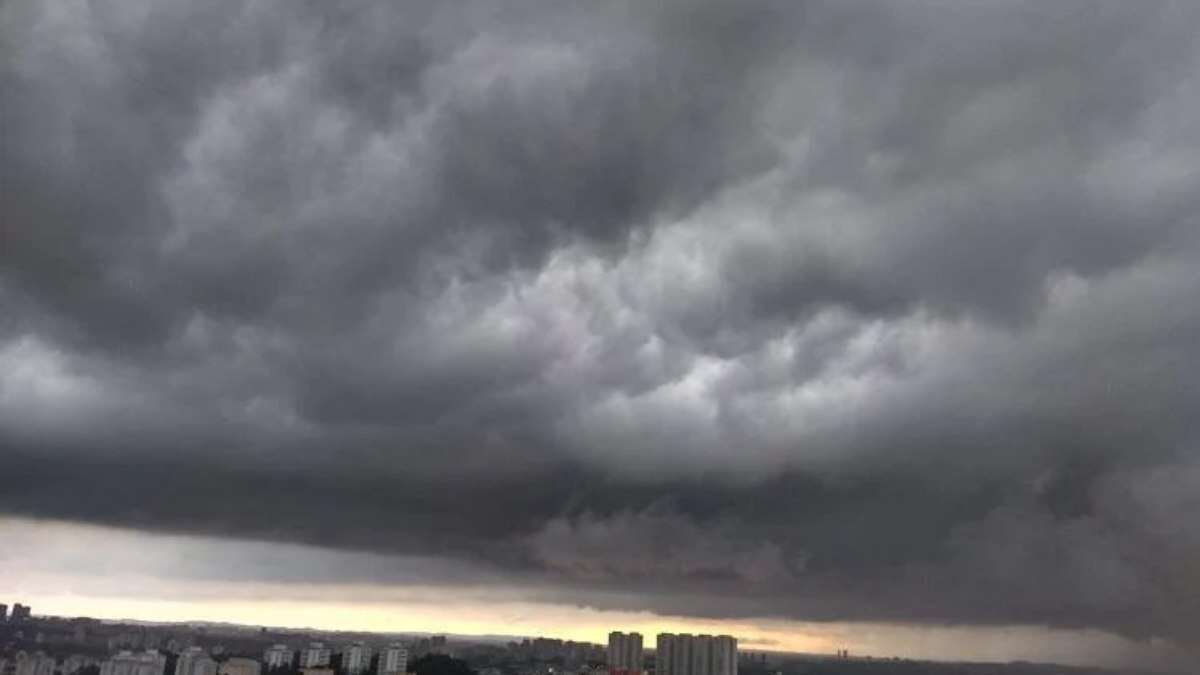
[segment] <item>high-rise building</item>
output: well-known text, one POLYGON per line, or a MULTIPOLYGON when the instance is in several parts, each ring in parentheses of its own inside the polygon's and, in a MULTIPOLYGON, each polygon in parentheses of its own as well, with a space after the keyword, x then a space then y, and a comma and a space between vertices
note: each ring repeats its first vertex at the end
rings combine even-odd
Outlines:
POLYGON ((403 675, 407 670, 407 663, 408 653, 406 648, 401 643, 397 642, 389 645, 381 652, 378 665, 378 675, 403 675))
POLYGON ((218 664, 201 648, 193 646, 185 649, 180 653, 176 662, 175 675, 217 675, 218 664))
POLYGON ((218 671, 218 675, 261 675, 261 664, 256 660, 248 658, 232 657, 221 663, 218 671))
POLYGON ((276 644, 264 651, 263 659, 264 667, 268 670, 279 668, 291 667, 293 659, 293 651, 287 646, 283 644, 276 644))
POLYGON ((657 635, 656 644, 656 675, 690 675, 692 670, 693 654, 695 643, 694 636, 687 634, 673 634, 666 633, 657 635))
POLYGON ((301 650, 300 654, 299 665, 301 669, 307 669, 324 668, 330 666, 332 650, 322 642, 313 642, 301 650))
POLYGON ((8 608, 7 604, 0 603, 0 622, 3 622, 7 620, 8 608))
POLYGON ((57 664, 54 658, 41 652, 30 654, 20 651, 17 655, 15 665, 15 675, 55 675, 57 664))
POLYGON ((353 675, 357 675, 366 671, 369 667, 372 654, 370 648, 366 646, 363 642, 353 642, 344 649, 342 653, 342 657, 341 666, 344 671, 353 675))
POLYGON ((643 646, 641 633, 631 633, 613 632, 609 634, 608 647, 608 668, 610 675, 640 675, 643 671, 643 646))
POLYGON ((166 656, 154 650, 136 653, 126 650, 111 657, 101 664, 100 675, 163 675, 166 667, 166 656))
POLYGON ((14 622, 29 619, 31 615, 31 607, 19 603, 15 603, 12 608, 9 620, 14 622))
POLYGON ((726 635, 721 635, 715 637, 712 646, 712 675, 738 675, 738 654, 736 638, 726 635))
POLYGON ((664 633, 657 636, 656 647, 656 675, 737 675, 737 648, 736 639, 730 636, 675 634, 664 633))
POLYGON ((672 660, 675 634, 661 633, 656 636, 655 661, 655 675, 669 675, 672 670, 672 660))
POLYGON ((713 654, 715 642, 713 636, 709 635, 697 635, 695 646, 693 652, 693 675, 714 675, 714 661, 713 654))

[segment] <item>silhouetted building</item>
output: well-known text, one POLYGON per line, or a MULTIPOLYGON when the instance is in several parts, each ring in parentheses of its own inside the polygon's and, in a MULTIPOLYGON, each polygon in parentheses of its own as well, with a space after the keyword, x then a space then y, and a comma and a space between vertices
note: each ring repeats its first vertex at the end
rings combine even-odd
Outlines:
POLYGON ((641 633, 634 633, 613 632, 609 634, 607 660, 610 675, 640 675, 643 671, 643 646, 641 633))
POLYGON ((31 607, 19 603, 15 603, 12 608, 9 620, 14 622, 26 620, 31 617, 31 607))
POLYGON ((8 608, 7 604, 0 603, 0 622, 3 622, 7 620, 8 608))

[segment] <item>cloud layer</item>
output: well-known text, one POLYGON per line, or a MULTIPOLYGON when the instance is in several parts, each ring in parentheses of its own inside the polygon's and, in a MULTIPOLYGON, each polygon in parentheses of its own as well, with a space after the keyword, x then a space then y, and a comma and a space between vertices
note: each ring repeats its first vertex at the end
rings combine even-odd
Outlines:
POLYGON ((952 6, 942 3, 616 3, 587 9, 551 3, 369 3, 127 2, 101 7, 57 0, 0 6, 0 178, 0 457, 6 478, 0 513, 445 558, 567 602, 686 615, 979 624, 1033 623, 1198 641, 1200 547, 1197 365, 1200 361, 1200 78, 1200 12, 1184 3, 1063 2, 952 6))

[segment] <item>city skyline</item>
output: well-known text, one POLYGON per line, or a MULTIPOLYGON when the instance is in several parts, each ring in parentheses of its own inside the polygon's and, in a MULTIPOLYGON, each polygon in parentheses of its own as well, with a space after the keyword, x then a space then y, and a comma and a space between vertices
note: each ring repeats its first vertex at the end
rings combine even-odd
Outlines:
MULTIPOLYGON (((739 638, 728 635, 658 633, 649 647, 643 651, 643 635, 637 632, 610 631, 606 645, 539 636, 453 635, 448 642, 446 634, 355 631, 259 626, 229 622, 168 622, 103 620, 92 617, 58 617, 38 612, 0 623, 0 675, 303 675, 352 675, 369 671, 373 675, 394 675, 411 669, 413 649, 417 655, 417 675, 431 675, 421 665, 425 654, 461 655, 483 671, 472 675, 625 675, 739 675, 739 664, 746 664, 751 675, 806 673, 806 664, 850 662, 852 651, 843 647, 822 653, 794 652, 763 648, 739 650, 739 638), (498 649, 524 664, 521 674, 493 667, 498 649), (96 657, 95 640, 107 645, 106 656, 96 657), (368 661, 358 662, 355 653, 367 652, 368 661), (237 644, 232 650, 221 644, 227 639, 237 644), (529 671, 542 658, 548 662, 529 671)), ((855 662, 892 672, 890 664, 898 664, 902 672, 911 672, 905 664, 924 664, 943 674, 945 667, 1003 665, 1003 659, 951 660, 936 658, 884 656, 854 653, 855 662)), ((1141 675, 1153 673, 1153 664, 1143 661, 1129 666, 1141 675)), ((1117 673, 1112 670, 1086 670, 1093 675, 1117 673)), ((1029 661, 1014 662, 1019 669, 1029 661)))
MULTIPOLYGON (((1015 627, 926 631, 905 626, 861 624, 849 627, 778 622, 764 627, 763 622, 699 622, 683 617, 656 617, 645 614, 594 613, 579 627, 564 628, 563 616, 552 613, 560 609, 553 606, 525 606, 521 610, 528 613, 545 612, 551 615, 545 622, 506 624, 527 626, 529 630, 512 633, 490 631, 492 611, 483 610, 481 619, 461 623, 452 615, 462 608, 453 606, 447 614, 431 616, 400 610, 364 612, 362 604, 332 605, 326 601, 307 605, 286 602, 272 618, 307 616, 310 620, 253 621, 266 603, 262 598, 245 603, 248 614, 229 613, 228 604, 210 605, 199 611, 196 606, 182 603, 173 608, 181 614, 134 615, 120 611, 105 613, 104 607, 120 606, 121 598, 107 598, 86 616, 110 621, 133 620, 155 625, 179 625, 197 621, 251 627, 264 626, 302 633, 307 630, 362 632, 383 636, 401 634, 452 634, 467 638, 505 639, 543 637, 578 640, 602 646, 615 626, 644 635, 733 632, 742 647, 753 652, 827 654, 834 655, 845 649, 859 656, 894 657, 948 661, 1002 662, 1009 660, 1013 643, 1022 645, 1026 656, 1036 661, 1094 666, 1098 656, 1111 665, 1170 667, 1188 658, 1187 653, 1162 645, 1136 646, 1099 631, 1053 633, 1044 629, 1015 627)), ((302 645, 286 650, 290 658, 302 645)), ((70 617, 73 613, 59 611, 55 616, 70 617)))
MULTIPOLYGON (((974 661, 1037 661, 1188 672, 1200 656, 1200 88, 1200 3, 1151 0, 635 0, 561 1, 9 0, 0 4, 0 595, 55 615, 489 635, 546 635, 604 643, 609 632, 736 636, 743 648, 974 661)), ((323 670, 332 656, 316 648, 304 663, 323 670)))

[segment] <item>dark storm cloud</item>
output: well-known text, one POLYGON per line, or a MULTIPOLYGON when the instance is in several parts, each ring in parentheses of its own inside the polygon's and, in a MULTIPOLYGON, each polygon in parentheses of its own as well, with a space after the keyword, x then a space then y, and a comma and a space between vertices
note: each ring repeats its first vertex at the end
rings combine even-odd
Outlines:
MULTIPOLYGON (((1195 641, 1200 533, 1196 528, 1200 260, 1197 11, 1184 3, 1009 3, 970 7, 938 3, 619 3, 585 10, 538 3, 480 4, 154 3, 13 2, 0 8, 0 229, 0 444, 2 512, 455 559, 545 597, 586 604, 697 615, 1085 626, 1195 641)), ((398 581, 372 562, 360 576, 398 581)))

